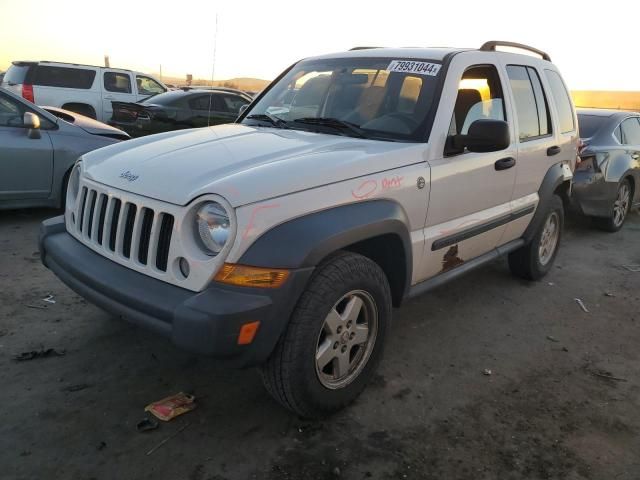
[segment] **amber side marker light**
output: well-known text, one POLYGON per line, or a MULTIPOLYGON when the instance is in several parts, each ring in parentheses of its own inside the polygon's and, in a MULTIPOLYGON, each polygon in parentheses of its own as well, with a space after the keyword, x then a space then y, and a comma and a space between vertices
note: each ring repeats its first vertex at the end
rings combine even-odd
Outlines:
POLYGON ((276 269, 230 264, 225 263, 215 276, 214 280, 226 284, 239 286, 263 288, 278 288, 283 285, 289 275, 289 271, 284 269, 276 269))
POLYGON ((255 321, 242 325, 240 332, 238 336, 237 343, 239 345, 246 345, 251 344, 253 340, 260 324, 260 321, 255 321))

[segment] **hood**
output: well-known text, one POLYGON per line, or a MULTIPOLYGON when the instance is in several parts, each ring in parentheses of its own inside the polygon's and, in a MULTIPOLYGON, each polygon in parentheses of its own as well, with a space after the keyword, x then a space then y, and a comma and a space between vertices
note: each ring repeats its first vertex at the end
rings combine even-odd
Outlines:
POLYGON ((141 195, 183 206, 201 194, 214 193, 224 197, 235 207, 282 195, 423 161, 424 145, 362 139, 303 131, 229 124, 206 128, 176 131, 134 139, 85 154, 83 158, 85 175, 92 180, 141 195))
POLYGON ((129 138, 129 135, 121 130, 93 119, 74 112, 55 107, 43 106, 42 108, 56 117, 84 130, 86 132, 91 134, 123 139, 129 138))

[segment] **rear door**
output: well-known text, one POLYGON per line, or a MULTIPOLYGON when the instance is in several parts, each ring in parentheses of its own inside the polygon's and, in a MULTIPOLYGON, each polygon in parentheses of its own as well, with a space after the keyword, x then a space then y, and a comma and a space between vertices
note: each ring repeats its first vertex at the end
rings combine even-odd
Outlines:
MULTIPOLYGON (((0 200, 12 200, 38 198, 45 198, 50 195, 53 169, 53 150, 50 138, 46 130, 41 130, 41 138, 29 138, 27 134, 28 130, 23 127, 23 117, 25 112, 30 111, 20 102, 0 92, 0 200)), ((44 127, 49 122, 41 120, 44 127)))
POLYGON ((130 72, 117 71, 108 69, 102 69, 102 87, 103 109, 101 121, 108 122, 112 118, 113 110, 112 101, 127 102, 136 102, 136 95, 133 89, 133 80, 130 72))

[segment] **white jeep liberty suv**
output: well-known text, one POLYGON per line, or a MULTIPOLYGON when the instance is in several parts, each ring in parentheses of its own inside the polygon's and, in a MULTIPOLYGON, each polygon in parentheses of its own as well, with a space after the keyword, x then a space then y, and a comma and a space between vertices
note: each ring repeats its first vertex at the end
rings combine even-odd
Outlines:
POLYGON ((124 142, 83 155, 75 166, 69 182, 65 215, 43 222, 40 239, 42 262, 78 293, 109 312, 170 338, 178 347, 228 360, 238 366, 260 366, 266 388, 282 405, 307 418, 324 415, 346 406, 362 391, 381 358, 390 323, 392 307, 502 255, 508 255, 512 273, 536 281, 549 271, 557 253, 563 226, 563 202, 569 194, 578 141, 576 114, 563 80, 547 54, 526 46, 504 42, 488 42, 479 49, 405 49, 365 48, 302 60, 284 71, 233 124, 166 133, 124 142), (496 51, 501 46, 518 47, 529 55, 496 51))

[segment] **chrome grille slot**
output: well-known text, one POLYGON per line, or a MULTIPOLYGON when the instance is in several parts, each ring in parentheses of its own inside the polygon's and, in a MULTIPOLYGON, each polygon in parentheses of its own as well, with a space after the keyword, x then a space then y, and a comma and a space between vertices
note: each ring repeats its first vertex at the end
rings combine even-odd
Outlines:
POLYGON ((98 209, 99 213, 97 217, 98 219, 98 228, 94 230, 96 230, 96 235, 94 235, 94 238, 100 246, 103 244, 103 237, 108 198, 105 194, 100 194, 100 199, 98 205, 98 209))

